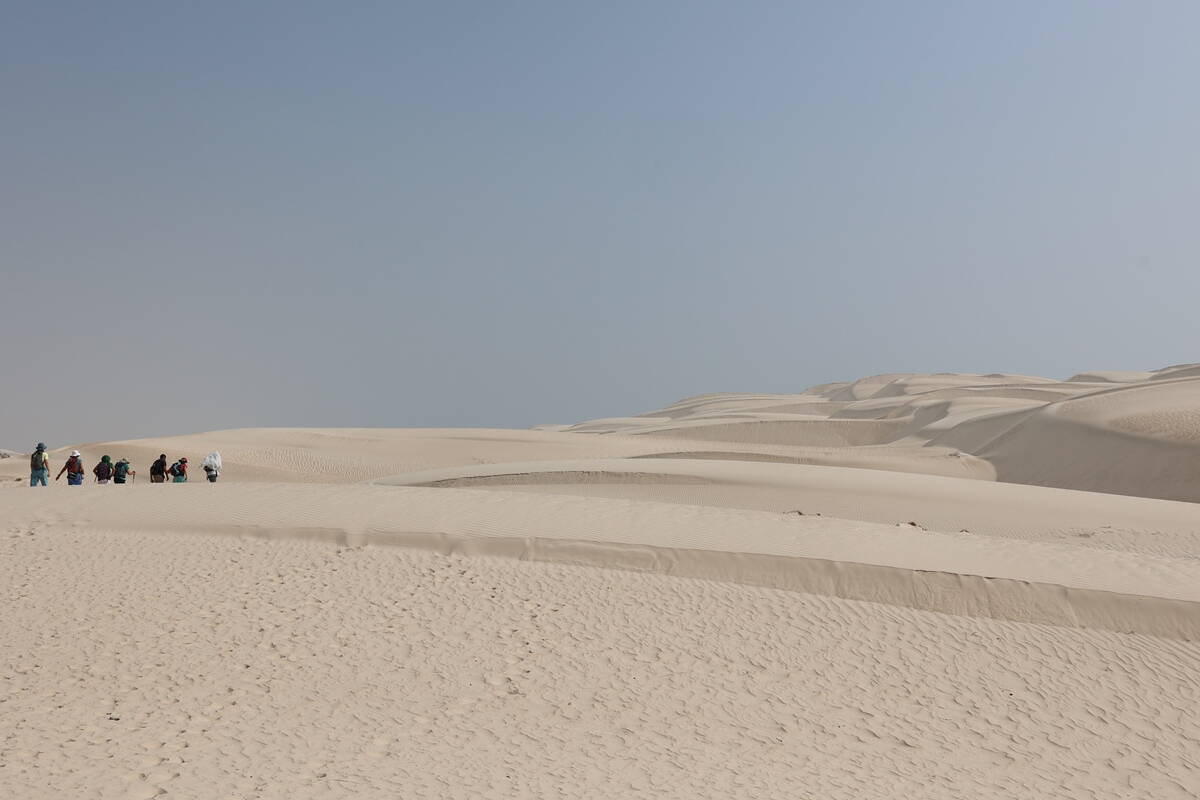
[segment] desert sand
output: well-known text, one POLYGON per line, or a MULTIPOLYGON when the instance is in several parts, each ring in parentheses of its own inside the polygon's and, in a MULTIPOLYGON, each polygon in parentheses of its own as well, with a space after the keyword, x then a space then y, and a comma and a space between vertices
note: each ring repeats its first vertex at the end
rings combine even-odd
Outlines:
POLYGON ((686 399, 653 413, 520 431, 483 429, 254 429, 68 446, 51 451, 52 476, 75 447, 90 467, 103 454, 129 458, 141 474, 133 485, 27 488, 26 457, 0 459, 0 589, 5 605, 0 673, 0 796, 29 798, 292 797, 1194 798, 1200 789, 1200 541, 1200 366, 1141 372, 1091 371, 1064 380, 1012 375, 883 375, 788 395, 716 394, 686 399), (161 451, 193 461, 191 483, 150 486, 147 466, 161 451), (213 448, 225 459, 220 483, 204 483, 197 464, 213 448))

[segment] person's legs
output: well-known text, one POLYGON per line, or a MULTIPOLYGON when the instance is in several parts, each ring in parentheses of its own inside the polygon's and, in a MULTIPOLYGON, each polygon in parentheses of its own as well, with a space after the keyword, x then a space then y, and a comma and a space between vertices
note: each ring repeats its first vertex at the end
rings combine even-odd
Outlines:
POLYGON ((79 473, 71 474, 69 472, 68 476, 68 485, 77 486, 83 484, 83 473, 79 473))
POLYGON ((30 486, 48 486, 48 469, 31 470, 31 477, 30 486))

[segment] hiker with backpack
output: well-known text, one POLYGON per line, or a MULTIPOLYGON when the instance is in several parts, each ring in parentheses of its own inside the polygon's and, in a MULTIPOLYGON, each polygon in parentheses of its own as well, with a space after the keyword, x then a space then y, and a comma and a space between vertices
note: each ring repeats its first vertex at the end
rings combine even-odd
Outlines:
POLYGON ((178 483, 187 482, 187 467, 188 461, 186 457, 182 457, 170 467, 169 473, 172 477, 172 483, 178 483))
POLYGON ((115 464, 113 471, 113 484, 125 484, 128 477, 137 475, 135 471, 130 470, 130 463, 127 459, 123 458, 115 464))
POLYGON ((167 474, 167 461, 166 454, 160 454, 159 458, 154 462, 150 468, 150 481, 153 483, 165 483, 167 474))
POLYGON ((49 461, 45 443, 38 443, 35 451, 31 456, 30 467, 31 471, 30 486, 48 486, 49 461))
POLYGON ((56 482, 65 472, 68 478, 68 485, 75 486, 82 485, 84 481, 85 472, 81 456, 78 450, 74 450, 56 477, 56 482))
POLYGON ((103 455, 101 461, 92 470, 98 484, 108 484, 113 476, 114 468, 111 459, 109 455, 103 455))
POLYGON ((205 457, 202 463, 202 467, 208 481, 214 483, 217 481, 222 464, 221 456, 218 451, 213 451, 205 457))

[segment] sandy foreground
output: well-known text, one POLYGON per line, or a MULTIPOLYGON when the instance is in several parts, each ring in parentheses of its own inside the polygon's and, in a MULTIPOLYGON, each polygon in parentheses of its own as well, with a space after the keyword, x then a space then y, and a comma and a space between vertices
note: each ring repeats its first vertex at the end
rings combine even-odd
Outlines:
MULTIPOLYGON (((142 474, 134 485, 24 489, 25 458, 0 459, 0 642, 0 796, 25 798, 586 797, 907 798, 1196 798, 1200 786, 1200 504, 1200 452, 1200 369, 1187 366, 1146 373, 1087 373, 1066 381, 1018 376, 880 376, 791 395, 708 395, 640 416, 533 430, 247 430, 78 446, 90 467, 102 453, 130 458, 142 474), (219 448, 227 465, 221 483, 150 486, 144 474, 158 452, 199 460, 219 448)), ((55 473, 69 448, 51 453, 55 473)))

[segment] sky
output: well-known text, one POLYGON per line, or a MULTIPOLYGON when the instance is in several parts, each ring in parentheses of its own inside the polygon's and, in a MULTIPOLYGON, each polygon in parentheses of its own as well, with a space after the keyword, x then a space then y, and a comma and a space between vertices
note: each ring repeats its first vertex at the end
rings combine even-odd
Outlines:
POLYGON ((688 395, 719 391, 786 392, 881 372, 1002 371, 1063 377, 1089 369, 1145 369, 1198 360, 1196 298, 1200 288, 1200 105, 1195 102, 1200 4, 1189 2, 606 2, 121 2, 0 2, 0 310, 8 334, 0 348, 0 445, 15 449, 250 426, 526 426, 646 412, 688 395))

